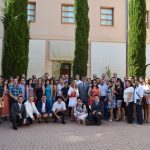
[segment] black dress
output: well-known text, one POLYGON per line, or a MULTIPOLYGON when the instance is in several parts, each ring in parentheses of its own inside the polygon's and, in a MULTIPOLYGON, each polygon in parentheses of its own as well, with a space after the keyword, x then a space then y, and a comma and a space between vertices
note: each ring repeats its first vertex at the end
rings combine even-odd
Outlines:
POLYGON ((37 99, 36 100, 36 106, 37 104, 41 99, 43 94, 43 89, 41 85, 37 85, 35 89, 35 94, 37 99))
POLYGON ((64 98, 67 98, 67 101, 65 101, 66 107, 68 107, 69 99, 66 97, 68 97, 68 93, 69 87, 65 88, 67 87, 63 87, 61 90, 62 92, 62 96, 63 94, 64 98))

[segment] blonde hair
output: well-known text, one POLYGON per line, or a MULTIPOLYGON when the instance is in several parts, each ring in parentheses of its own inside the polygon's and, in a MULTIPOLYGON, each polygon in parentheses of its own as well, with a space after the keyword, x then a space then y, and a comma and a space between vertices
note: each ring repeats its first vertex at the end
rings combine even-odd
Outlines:
POLYGON ((73 87, 74 82, 75 83, 75 87, 77 90, 77 85, 74 79, 71 83, 71 87, 73 87))
POLYGON ((145 80, 145 85, 146 85, 150 86, 150 78, 148 77, 146 77, 145 80), (146 83, 146 80, 148 80, 148 83, 146 83))

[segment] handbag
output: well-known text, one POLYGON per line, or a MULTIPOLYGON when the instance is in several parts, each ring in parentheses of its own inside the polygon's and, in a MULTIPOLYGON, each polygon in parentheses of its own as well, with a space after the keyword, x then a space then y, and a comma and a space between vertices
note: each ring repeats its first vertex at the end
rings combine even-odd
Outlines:
POLYGON ((139 105, 143 105, 143 103, 142 99, 137 92, 136 93, 140 99, 136 99, 136 104, 139 105))
POLYGON ((3 108, 4 106, 4 102, 2 98, 0 98, 0 108, 3 108))

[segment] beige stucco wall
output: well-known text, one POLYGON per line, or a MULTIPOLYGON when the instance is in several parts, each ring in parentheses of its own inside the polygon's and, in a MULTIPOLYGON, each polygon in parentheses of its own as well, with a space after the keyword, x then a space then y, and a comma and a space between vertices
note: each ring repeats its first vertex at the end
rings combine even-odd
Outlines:
MULTIPOLYGON (((125 0, 114 0, 108 1, 104 0, 98 1, 100 0, 89 0, 89 8, 90 28, 90 33, 89 40, 92 41, 108 41, 121 42, 125 42, 125 0), (114 26, 112 27, 100 26, 100 7, 103 7, 114 7, 114 26)), ((52 39, 73 40, 74 38, 74 24, 62 24, 61 21, 61 4, 73 4, 74 0, 45 0, 41 2, 41 0, 33 0, 36 1, 36 21, 35 23, 31 23, 31 37, 33 38, 52 39)))
MULTIPOLYGON (((90 28, 90 32, 89 41, 101 41, 120 42, 125 42, 126 40, 126 0, 113 0, 109 1, 103 0, 89 0, 89 8, 90 28), (100 26, 100 7, 114 7, 114 26, 100 26)), ((74 40, 74 24, 62 24, 61 21, 61 4, 73 4, 75 0, 42 0, 44 1, 39 0, 28 0, 34 2, 35 1, 36 3, 36 21, 35 23, 31 23, 31 37, 34 38, 47 39, 74 40)), ((147 10, 150 10, 150 0, 147 0, 147 10)), ((150 44, 150 34, 148 31, 148 40, 147 40, 150 44)))
POLYGON ((30 76, 35 75, 38 77, 41 77, 45 72, 45 62, 46 58, 45 60, 46 55, 45 53, 46 45, 46 41, 44 40, 30 40, 29 47, 29 57, 28 72, 28 77, 32 77, 30 76))
MULTIPOLYGON (((147 9, 149 12, 149 26, 150 24, 150 0, 146 0, 147 4, 147 9)), ((147 28, 147 43, 150 44, 150 25, 148 30, 147 28)), ((149 57, 150 57, 150 56, 149 55, 149 57)))
MULTIPOLYGON (((103 0, 89 0, 89 7, 90 29, 90 34, 89 41, 96 41, 125 42, 126 38, 126 32, 125 28, 126 24, 126 9, 125 4, 126 0, 113 0, 109 1, 103 0), (114 26, 112 27, 104 26, 100 26, 100 7, 114 7, 114 26)), ((29 2, 36 2, 36 22, 30 24, 31 29, 30 30, 32 39, 46 39, 50 40, 54 39, 59 40, 57 39, 64 40, 74 40, 74 24, 62 24, 61 21, 61 4, 73 4, 75 0, 29 0, 29 2)), ((3 29, 1 21, 0 23, 0 38, 4 37, 3 36, 3 29)), ((150 29, 148 29, 147 32, 147 42, 150 43, 150 29)), ((147 2, 147 10, 149 10, 150 12, 150 0, 146 0, 147 2)), ((0 8, 2 8, 2 1, 4 0, 0 0, 0 8)), ((0 16, 2 16, 1 10, 0 12, 0 16)))
MULTIPOLYGON (((150 64, 150 43, 148 46, 147 44, 146 54, 147 58, 146 59, 146 64, 150 64)), ((150 65, 149 65, 146 70, 146 74, 149 78, 150 76, 150 65)))
POLYGON ((106 67, 110 66, 109 67, 109 68, 111 71, 112 72, 110 73, 117 72, 119 77, 123 79, 123 78, 126 74, 126 49, 125 51, 126 44, 124 43, 116 43, 108 42, 110 43, 102 42, 92 42, 91 45, 91 52, 92 50, 91 57, 91 75, 96 73, 99 77, 100 76, 106 71, 106 67))

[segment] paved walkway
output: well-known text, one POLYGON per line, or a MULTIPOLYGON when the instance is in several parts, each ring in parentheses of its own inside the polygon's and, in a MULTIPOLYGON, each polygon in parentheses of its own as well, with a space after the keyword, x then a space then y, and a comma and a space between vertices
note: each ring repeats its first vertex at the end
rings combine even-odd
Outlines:
POLYGON ((16 131, 12 130, 9 122, 5 121, 0 126, 0 150, 150 150, 150 124, 146 124, 142 126, 129 125, 124 122, 103 122, 101 126, 89 126, 79 125, 75 123, 68 122, 64 125, 57 123, 49 123, 35 124, 29 127, 20 128, 16 131))

